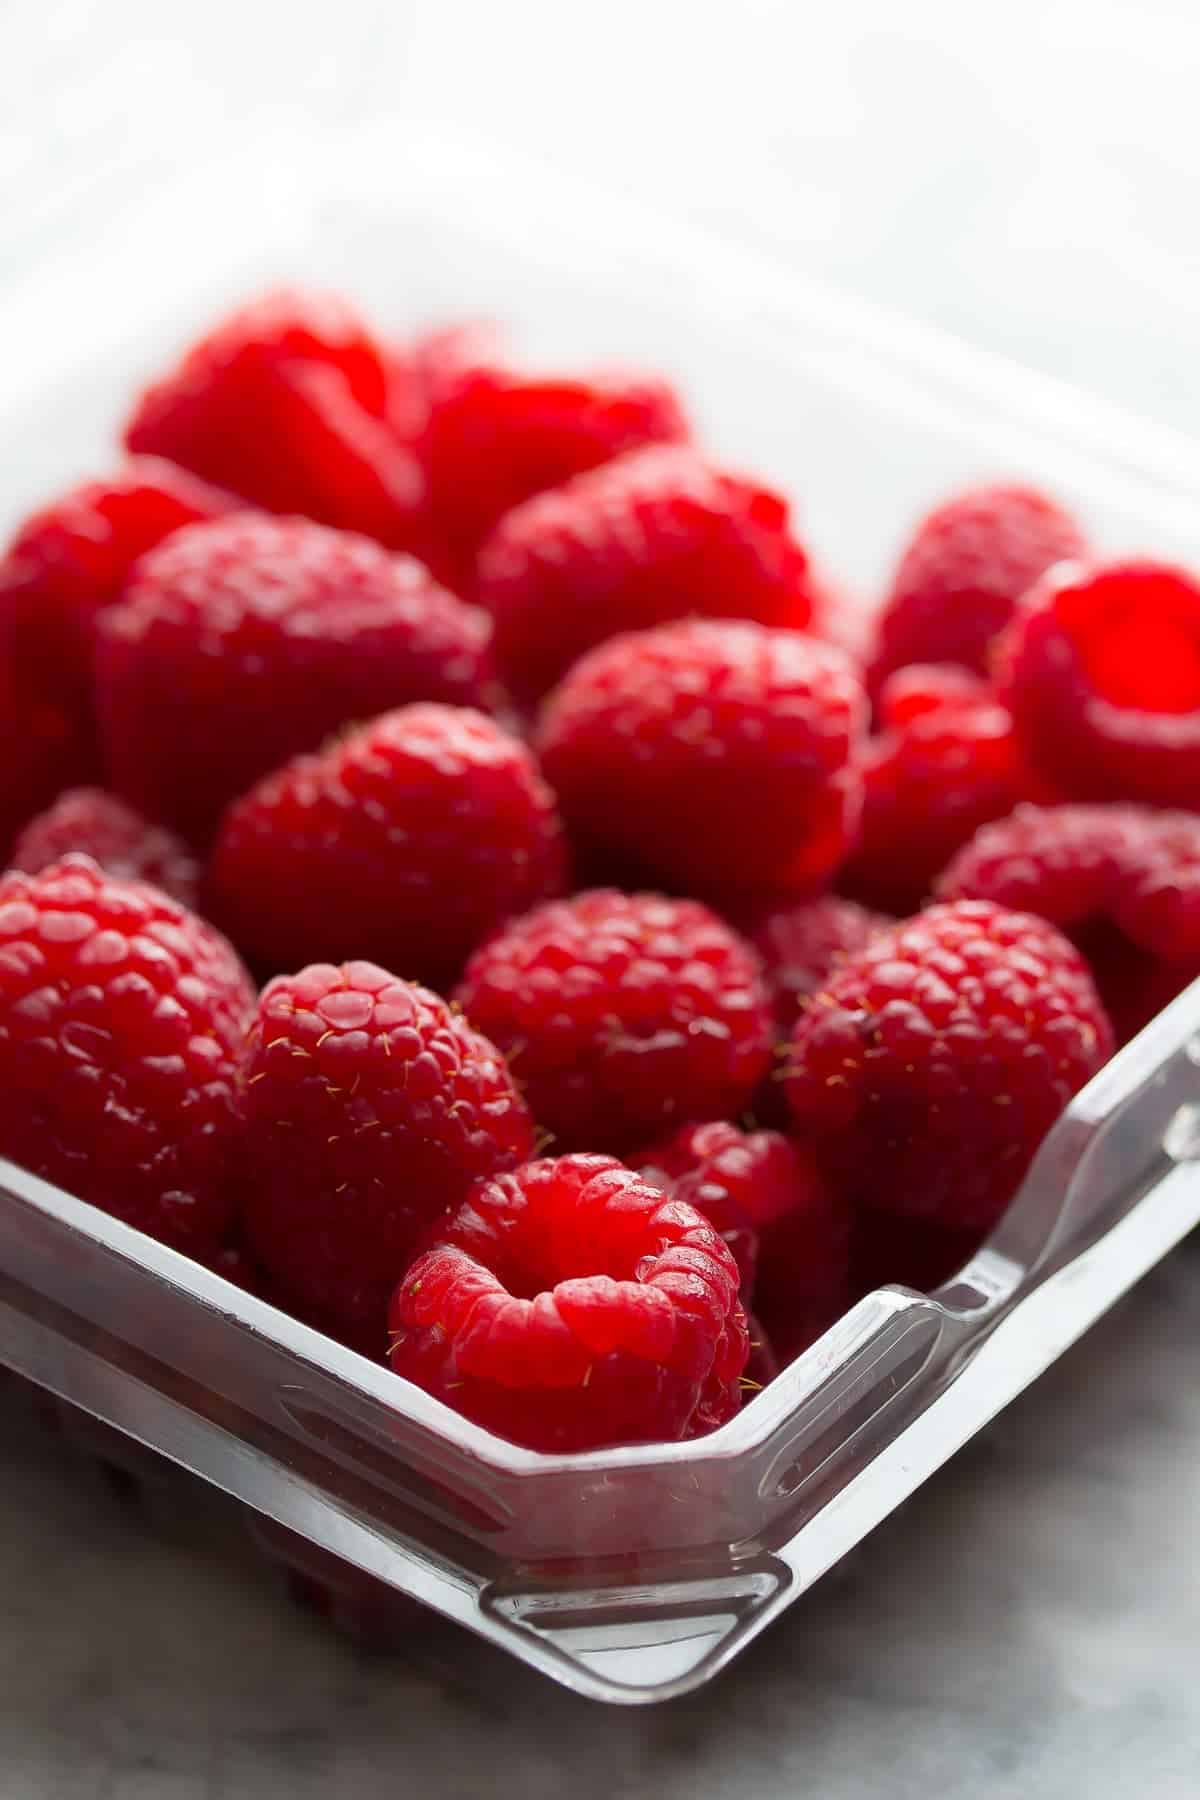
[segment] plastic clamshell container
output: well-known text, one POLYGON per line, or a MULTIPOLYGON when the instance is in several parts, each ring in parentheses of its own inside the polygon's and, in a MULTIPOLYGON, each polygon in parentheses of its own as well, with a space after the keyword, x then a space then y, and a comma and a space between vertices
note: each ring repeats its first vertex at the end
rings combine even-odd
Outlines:
MULTIPOLYGON (((1200 1219, 1200 983, 1160 1016, 1081 1093, 1045 1142, 1012 1209, 968 1267, 932 1296, 889 1287, 867 1296, 722 1430, 696 1442, 555 1458, 496 1440, 398 1378, 71 1196, 0 1162, 0 1362, 86 1414, 211 1482, 253 1511, 268 1542, 310 1546, 314 1569, 338 1568, 434 1608, 583 1694, 625 1704, 669 1698, 709 1679, 1056 1357, 1200 1219)), ((278 278, 336 284, 397 328, 448 317, 496 317, 548 362, 635 361, 677 377, 723 459, 757 469, 791 492, 820 557, 851 584, 875 583, 912 517, 942 493, 977 477, 1008 473, 1047 483, 1080 510, 1100 543, 1200 560, 1200 452, 1193 446, 720 243, 479 148, 433 136, 374 131, 314 143, 281 136, 105 222, 104 238, 10 294, 2 309, 8 339, 25 350, 0 411, 11 516, 67 480, 105 466, 128 392, 221 304, 278 278)))

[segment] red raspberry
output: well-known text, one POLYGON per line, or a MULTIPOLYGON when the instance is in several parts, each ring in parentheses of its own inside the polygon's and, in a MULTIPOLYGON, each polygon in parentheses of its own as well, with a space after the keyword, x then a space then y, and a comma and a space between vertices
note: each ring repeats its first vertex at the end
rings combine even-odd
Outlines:
POLYGON ((681 1119, 736 1113, 745 1105, 770 1058, 770 1015, 756 960, 746 944, 700 903, 597 889, 536 909, 503 928, 472 956, 456 996, 471 1020, 509 1055, 538 1122, 569 1149, 586 1146, 617 1149, 644 1142, 681 1119))
POLYGON ((0 1153, 93 1204, 183 1250, 207 1257, 223 1243, 231 1220, 236 1151, 234 1093, 237 1056, 254 1001, 253 988, 229 945, 210 927, 149 885, 109 878, 85 857, 74 857, 34 875, 12 871, 0 879, 0 1153))
POLYGON ((821 1165, 852 1206, 928 1218, 962 1231, 993 1225, 1012 1197, 1039 1142, 1068 1101, 1112 1053, 1112 1030, 1082 957, 1057 930, 1044 921, 979 901, 940 905, 878 936, 856 956, 844 961, 801 1018, 794 1039, 787 1093, 797 1124, 812 1138, 821 1165))
POLYGON ((940 505, 921 522, 901 557, 878 626, 869 675, 870 692, 876 698, 890 673, 910 664, 960 664, 982 676, 987 673, 991 642, 1008 623, 1023 596, 1052 564, 1083 555, 1087 546, 1078 525, 1061 506, 1036 490, 1020 486, 994 486, 968 491, 940 505))
POLYGON ((761 958, 774 1004, 777 1027, 781 1034, 789 1037, 809 997, 827 981, 842 958, 863 948, 875 933, 893 922, 887 915, 869 910, 852 901, 831 894, 814 900, 774 909, 763 915, 748 936, 761 958))
POLYGON ((957 669, 912 667, 897 674, 886 685, 882 702, 883 734, 871 741, 863 759, 864 796, 858 845, 839 877, 839 885, 869 906, 900 914, 917 910, 946 862, 979 826, 1010 812, 1020 801, 1038 796, 1041 785, 1027 768, 1016 743, 1010 715, 987 684, 957 669))
POLYGON ((335 531, 307 520, 245 514, 182 531, 140 563, 121 602, 106 614, 98 637, 97 702, 109 772, 114 785, 151 815, 166 820, 200 842, 210 836, 224 807, 265 774, 345 725, 417 699, 483 706, 493 701, 486 618, 436 585, 421 565, 356 534, 335 531))
POLYGON ((173 369, 143 393, 124 431, 127 447, 165 457, 271 511, 300 514, 406 547, 419 531, 425 486, 416 455, 401 442, 394 427, 390 359, 351 307, 333 296, 276 291, 232 312, 192 346, 173 369))
POLYGON ((679 400, 666 381, 617 370, 577 376, 549 376, 523 372, 505 364, 496 344, 477 332, 438 333, 432 344, 423 347, 422 364, 430 389, 430 415, 420 442, 429 481, 434 527, 468 570, 480 543, 501 516, 544 489, 555 487, 628 451, 652 444, 684 441, 690 433, 679 400))
POLYGON ((533 1126, 499 1053, 440 998, 363 961, 342 966, 316 965, 272 981, 263 992, 248 1037, 242 1073, 247 1238, 263 1268, 292 1303, 355 1334, 374 1328, 381 1347, 388 1296, 404 1272, 418 1234, 477 1179, 516 1166, 533 1151, 533 1126))
POLYGON ((1183 570, 1144 560, 1052 573, 1031 595, 998 650, 1003 683, 1018 736, 1031 762, 1070 798, 1133 801, 1162 806, 1194 806, 1200 793, 1200 584, 1183 570))
POLYGON ((1043 808, 1029 806, 979 832, 946 869, 937 889, 944 899, 979 898, 1039 915, 1062 929, 1089 960, 1104 1002, 1122 1039, 1132 1035, 1200 973, 1200 815, 1157 812, 1135 807, 1068 805, 1043 808))
POLYGON ((849 1215, 841 1201, 824 1182, 810 1153, 774 1130, 745 1133, 731 1123, 716 1121, 686 1126, 669 1141, 641 1152, 634 1160, 643 1175, 700 1211, 727 1241, 741 1269, 743 1293, 771 1325, 821 1306, 838 1305, 844 1292, 848 1267, 849 1215))
POLYGON ((865 722, 865 702, 859 682, 843 653, 796 632, 768 630, 756 624, 690 620, 616 638, 592 651, 574 668, 547 703, 537 735, 544 766, 582 849, 632 857, 660 881, 713 896, 756 889, 801 893, 820 888, 840 860, 857 816, 858 778, 850 763, 865 722))
POLYGON ((266 966, 294 967, 314 958, 369 956, 440 984, 456 976, 469 953, 501 920, 562 889, 565 851, 554 801, 529 750, 492 720, 472 710, 427 704, 387 713, 317 754, 297 758, 259 783, 228 811, 216 843, 210 876, 215 905, 235 939, 266 966))
POLYGON ((679 1133, 635 1153, 626 1160, 646 1181, 694 1207, 724 1240, 738 1267, 741 1295, 747 1303, 754 1290, 759 1254, 759 1236, 738 1190, 745 1184, 747 1159, 725 1159, 733 1164, 729 1180, 722 1169, 708 1170, 708 1165, 728 1149, 727 1132, 735 1144, 743 1137, 736 1127, 720 1122, 685 1126, 679 1133))
POLYGON ((17 839, 10 861, 14 868, 34 874, 74 852, 86 853, 108 874, 124 880, 140 880, 155 885, 184 906, 195 907, 198 876, 197 865, 185 845, 166 829, 153 825, 114 796, 99 789, 82 788, 65 791, 48 810, 31 821, 17 839))
POLYGON ((0 564, 0 651, 25 711, 39 719, 38 737, 58 745, 52 777, 36 792, 30 814, 49 802, 61 786, 95 777, 99 764, 92 718, 91 697, 94 625, 99 614, 116 599, 135 560, 181 526, 217 517, 235 506, 234 499, 156 457, 132 458, 111 477, 82 484, 29 517, 18 530, 0 564))
POLYGON ((757 484, 718 469, 688 448, 654 448, 633 453, 528 501, 504 517, 479 551, 476 595, 495 621, 496 649, 502 673, 522 699, 534 699, 552 686, 583 653, 618 633, 648 628, 690 615, 750 619, 769 626, 803 628, 812 612, 807 555, 791 534, 786 501, 757 484))
POLYGON ((392 1300, 392 1368, 478 1424, 533 1449, 564 1453, 644 1441, 676 1441, 712 1430, 738 1411, 748 1342, 733 1259, 715 1231, 690 1206, 671 1199, 607 1156, 570 1156, 533 1162, 513 1174, 481 1181, 437 1228, 438 1244, 415 1262, 392 1300))

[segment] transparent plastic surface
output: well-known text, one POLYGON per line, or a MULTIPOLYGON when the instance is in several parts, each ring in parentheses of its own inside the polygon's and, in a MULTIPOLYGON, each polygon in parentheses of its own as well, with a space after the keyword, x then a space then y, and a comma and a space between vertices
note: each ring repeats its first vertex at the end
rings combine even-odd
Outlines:
MULTIPOLYGON (((425 1603, 587 1695, 626 1703, 665 1698, 706 1681, 1058 1355, 1200 1219, 1200 984, 1160 1017, 1080 1095, 1046 1142, 1012 1210, 968 1267, 931 1297, 892 1287, 867 1296, 720 1432, 694 1443, 551 1458, 503 1444, 389 1373, 82 1203, 0 1162, 0 1362, 72 1405, 106 1450, 105 1427, 194 1472, 254 1510, 266 1545, 326 1589, 425 1603)), ((982 474, 1017 473, 1052 483, 1113 548, 1147 546, 1200 561, 1200 466, 1190 448, 792 277, 641 217, 628 203, 561 188, 547 175, 434 139, 374 134, 333 144, 271 143, 145 205, 5 306, 9 340, 29 347, 0 419, 12 513, 67 479, 103 466, 128 388, 221 303, 275 277, 333 281, 400 326, 450 315, 499 317, 547 358, 635 359, 681 379, 714 443, 792 490, 821 556, 853 584, 874 582, 910 519, 943 490, 982 474)))

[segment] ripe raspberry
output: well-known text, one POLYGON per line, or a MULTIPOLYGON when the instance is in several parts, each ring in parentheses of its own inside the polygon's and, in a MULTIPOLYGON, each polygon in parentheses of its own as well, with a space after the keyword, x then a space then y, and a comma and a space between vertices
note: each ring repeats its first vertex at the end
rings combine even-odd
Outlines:
POLYGON ((528 501, 503 518, 479 552, 476 594, 494 618, 500 671, 520 698, 532 701, 552 686, 583 653, 620 632, 645 629, 690 615, 753 620, 767 626, 804 628, 812 612, 807 556, 790 531, 787 502, 764 487, 718 469, 688 448, 653 448, 630 454, 528 501))
POLYGON ((496 344, 479 333, 439 333, 422 358, 432 405, 420 445, 429 481, 434 528, 468 569, 483 538, 504 514, 536 494, 644 445, 685 441, 689 430, 679 401, 667 382, 617 370, 577 376, 548 376, 522 372, 507 365, 496 344))
POLYGON ((700 1171, 727 1149, 726 1131, 737 1144, 743 1135, 733 1126, 716 1122, 706 1125, 690 1125, 666 1139, 632 1154, 627 1160, 643 1179, 676 1199, 683 1199, 705 1218, 726 1244, 738 1268, 741 1295, 747 1303, 753 1294, 759 1255, 759 1235, 736 1190, 744 1183, 746 1157, 733 1164, 732 1179, 725 1179, 722 1170, 713 1170, 711 1179, 704 1179, 700 1171), (712 1142, 712 1157, 706 1147, 712 1142))
POLYGON ((741 1270, 743 1296, 754 1303, 769 1325, 809 1312, 817 1305, 838 1305, 844 1292, 848 1266, 849 1214, 822 1178, 810 1153, 774 1130, 745 1133, 731 1123, 716 1121, 686 1126, 670 1140, 639 1153, 633 1161, 645 1177, 696 1208, 726 1240, 741 1270))
POLYGON ((1052 564, 1083 555, 1087 547, 1077 523, 1055 501, 1027 486, 996 486, 967 491, 940 505, 921 522, 901 558, 877 626, 868 688, 876 699, 889 674, 910 664, 960 664, 980 675, 987 674, 990 643, 1007 624, 1024 595, 1052 564))
POLYGON ((1044 921, 978 901, 940 905, 876 937, 864 950, 842 964, 799 1021, 786 1092, 798 1125, 811 1139, 824 1172, 853 1207, 923 1217, 962 1231, 989 1228, 1009 1203, 1039 1142, 1072 1096, 1112 1052, 1112 1030, 1082 958, 1057 930, 1044 921))
POLYGON ((333 730, 418 699, 485 706, 497 697, 491 677, 486 618, 436 585, 420 565, 363 537, 302 520, 244 513, 181 532, 139 564, 120 604, 107 612, 98 635, 97 702, 108 768, 114 786, 150 814, 168 821, 199 842, 210 836, 224 807, 288 757, 318 746, 333 730))
POLYGON ((503 919, 562 889, 565 847, 552 796, 527 748, 489 718, 474 711, 430 704, 406 707, 384 715, 314 755, 298 757, 259 783, 227 812, 215 847, 210 877, 214 904, 234 939, 265 966, 294 967, 314 958, 366 956, 401 967, 438 985, 456 976, 470 951, 503 919))
POLYGON ((91 705, 93 634, 97 616, 116 599, 135 560, 183 525, 217 517, 234 507, 234 499, 156 457, 132 458, 111 477, 77 486, 24 521, 0 563, 0 652, 26 712, 40 720, 39 739, 58 745, 52 779, 36 795, 30 814, 49 802, 60 787, 94 777, 99 767, 91 705))
POLYGON ((883 734, 870 742, 863 759, 864 796, 858 845, 839 876, 839 886, 869 906, 899 914, 914 912, 928 895, 938 874, 955 851, 983 824, 1007 814, 1022 800, 1038 797, 1042 786, 1027 769, 1015 740, 1011 717, 992 689, 972 675, 952 668, 912 668, 900 672, 886 684, 882 704, 883 734))
POLYGON ((417 458, 393 429, 390 359, 353 310, 334 296, 276 291, 233 311, 197 342, 168 373, 143 393, 124 431, 129 449, 163 456, 269 510, 303 515, 406 548, 419 530, 425 487, 417 458))
POLYGON ((616 638, 586 655, 547 702, 537 736, 546 772, 582 849, 632 857, 659 881, 713 896, 756 889, 801 893, 820 888, 840 860, 856 819, 859 783, 850 761, 865 723, 865 700, 850 663, 839 651, 796 632, 768 630, 756 624, 690 620, 616 638))
POLYGON ((0 879, 0 1153, 117 1217, 183 1250, 208 1258, 222 1243, 231 1220, 236 1160, 234 1085, 237 1055, 254 1002, 253 989, 231 948, 214 930, 153 887, 104 875, 87 857, 72 857, 35 875, 10 872, 0 879))
POLYGON ((536 909, 503 928, 472 956, 456 996, 473 1023, 509 1054, 535 1116, 567 1148, 598 1146, 615 1150, 644 1142, 682 1119, 736 1113, 744 1106, 768 1063, 771 1041, 769 1008, 753 953, 713 914, 697 902, 595 889, 536 909))
POLYGON ((1088 960, 1120 1039, 1130 1037, 1200 973, 1200 815, 1082 804, 1041 808, 1029 806, 977 833, 944 872, 937 891, 945 899, 978 898, 1036 914, 1064 930, 1088 960))
POLYGON ((438 1244, 417 1260, 392 1298, 392 1368, 475 1422, 526 1447, 551 1452, 584 1451, 629 1442, 675 1441, 700 1435, 727 1421, 739 1409, 748 1342, 733 1259, 715 1231, 690 1206, 671 1199, 607 1156, 571 1156, 532 1162, 515 1173, 479 1182, 438 1227, 438 1244))
POLYGON ((809 997, 827 981, 842 958, 863 948, 877 931, 893 922, 887 915, 871 911, 849 900, 831 894, 812 901, 772 909, 761 917, 748 936, 762 961, 774 1007, 778 1031, 789 1037, 809 997))
POLYGON ((339 967, 318 964, 271 982, 262 994, 247 1038, 240 1089, 245 1138, 246 1234, 252 1250, 281 1293, 305 1313, 316 1312, 351 1334, 375 1330, 381 1351, 388 1296, 405 1270, 417 1235, 479 1178, 514 1167, 530 1155, 534 1141, 531 1120, 498 1052, 439 997, 363 961, 339 967))
POLYGON ((105 873, 123 880, 140 880, 156 886, 184 906, 195 907, 198 876, 197 866, 189 851, 172 833, 147 821, 114 796, 99 789, 82 788, 65 791, 48 810, 31 821, 17 839, 10 859, 12 868, 35 874, 73 852, 87 853, 105 873))
POLYGON ((1138 801, 1159 806, 1194 806, 1200 793, 1200 584, 1183 570, 1143 560, 1052 573, 1033 592, 998 648, 1001 677, 1019 739, 1034 766, 1071 798, 1138 801))

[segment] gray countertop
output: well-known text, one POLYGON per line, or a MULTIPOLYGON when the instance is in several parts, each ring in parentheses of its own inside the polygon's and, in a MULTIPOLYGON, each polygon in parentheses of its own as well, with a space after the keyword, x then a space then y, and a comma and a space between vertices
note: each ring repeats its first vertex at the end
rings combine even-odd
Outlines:
MULTIPOLYGON (((5 1800, 358 1800, 419 1790, 437 1800, 503 1789, 540 1796, 819 1796, 819 1800, 1194 1798, 1200 1786, 1198 1509, 1200 1505, 1200 1249, 1181 1249, 706 1693, 650 1712, 617 1712, 574 1699, 482 1645, 429 1624, 401 1657, 366 1657, 292 1603, 222 1510, 186 1486, 152 1515, 0 1397, 0 1792, 5 1800)), ((140 0, 39 5, 13 0, 0 16, 0 276, 62 246, 78 220, 145 169, 200 162, 228 119, 300 113, 323 120, 403 108, 468 122, 589 173, 651 187, 676 207, 784 248, 798 262, 1190 431, 1200 390, 1200 272, 1194 230, 1200 159, 1193 104, 1200 30, 1191 8, 1084 0, 1021 0, 1001 10, 855 0, 827 10, 756 0, 725 10, 616 0, 591 14, 538 1, 246 8, 215 0, 182 42, 176 10, 140 0)))

